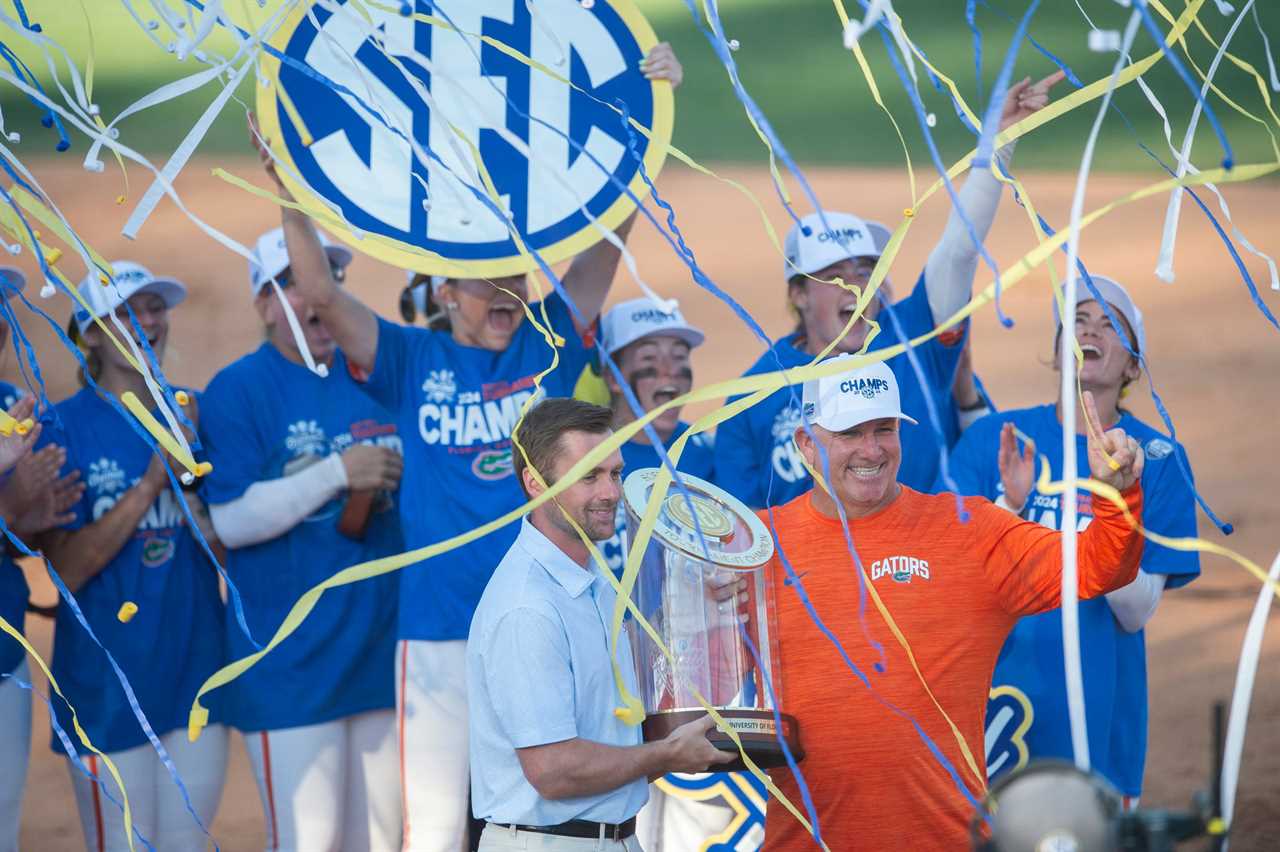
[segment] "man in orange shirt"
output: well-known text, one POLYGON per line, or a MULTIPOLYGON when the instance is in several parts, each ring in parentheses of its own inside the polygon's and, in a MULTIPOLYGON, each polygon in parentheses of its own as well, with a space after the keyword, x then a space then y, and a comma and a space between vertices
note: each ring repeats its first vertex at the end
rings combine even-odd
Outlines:
MULTIPOLYGON (((763 516, 774 533, 779 552, 769 567, 777 604, 782 710, 796 716, 807 757, 800 767, 816 808, 820 835, 832 852, 896 849, 953 851, 969 848, 969 824, 985 784, 983 725, 989 685, 999 651, 1018 617, 1059 607, 1061 586, 1061 533, 1021 519, 981 498, 964 498, 968 521, 959 518, 954 494, 926 495, 898 483, 900 419, 915 422, 901 411, 897 381, 889 367, 879 364, 804 384, 802 424, 794 435, 804 459, 830 483, 831 494, 820 486, 763 516), (871 598, 877 595, 904 638, 899 642, 871 598), (842 506, 857 559, 851 555, 839 510, 842 506)), ((1078 538, 1079 597, 1097 597, 1134 580, 1144 541, 1109 500, 1094 500, 1095 520, 1078 538)), ((1092 425, 1088 448, 1091 476, 1121 491, 1130 512, 1141 521, 1143 452, 1122 430, 1101 431, 1091 395, 1085 394, 1085 415, 1092 425)), ((804 827, 781 809, 770 808, 764 849, 775 852, 818 848, 804 827)), ((801 802, 796 779, 778 772, 774 779, 790 800, 801 802)))

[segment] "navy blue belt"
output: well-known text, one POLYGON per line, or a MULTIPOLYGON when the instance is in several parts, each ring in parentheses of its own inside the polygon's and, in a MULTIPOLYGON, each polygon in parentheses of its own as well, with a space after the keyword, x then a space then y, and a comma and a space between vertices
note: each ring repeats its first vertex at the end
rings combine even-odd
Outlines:
POLYGON ((598 839, 602 837, 609 840, 618 841, 631 837, 635 834, 636 821, 634 817, 620 824, 611 824, 580 820, 573 820, 556 825, 546 826, 514 825, 491 823, 496 826, 521 831, 578 838, 598 839))

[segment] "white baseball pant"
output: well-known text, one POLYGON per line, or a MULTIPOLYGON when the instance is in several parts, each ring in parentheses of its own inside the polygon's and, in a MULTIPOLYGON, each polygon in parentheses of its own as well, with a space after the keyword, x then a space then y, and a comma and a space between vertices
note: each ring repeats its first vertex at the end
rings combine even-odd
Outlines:
POLYGON ((400 794, 395 743, 394 713, 390 709, 365 712, 326 723, 270 731, 244 732, 244 739, 264 809, 267 852, 394 852, 400 848, 401 834, 400 794))
POLYGON ((397 647, 396 670, 397 696, 397 725, 404 814, 403 852, 462 852, 468 848, 469 806, 468 710, 467 702, 465 641, 427 641, 401 640, 397 647))
POLYGON ((14 678, 29 683, 29 669, 26 659, 8 677, 0 678, 0 764, 5 768, 0 773, 0 852, 17 852, 22 798, 30 752, 32 714, 31 693, 13 682, 14 678))
MULTIPOLYGON (((188 811, 184 799, 150 743, 108 755, 120 774, 127 794, 135 829, 157 850, 204 851, 209 840, 188 811)), ((220 725, 209 725, 194 744, 188 740, 186 729, 173 730, 159 737, 188 792, 192 807, 207 829, 211 825, 222 794, 228 755, 228 730, 220 725)), ((131 847, 125 834, 121 792, 108 769, 96 754, 79 758, 81 765, 99 779, 117 803, 110 802, 100 785, 92 781, 68 760, 68 766, 88 852, 123 852, 131 847)))

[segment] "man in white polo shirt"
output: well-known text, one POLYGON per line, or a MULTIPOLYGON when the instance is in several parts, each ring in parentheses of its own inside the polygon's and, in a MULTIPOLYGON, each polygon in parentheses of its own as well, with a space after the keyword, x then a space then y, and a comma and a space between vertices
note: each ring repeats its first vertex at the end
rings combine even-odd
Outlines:
MULTIPOLYGON (((633 657, 624 633, 618 647, 609 647, 615 595, 568 518, 598 542, 613 535, 616 506, 621 497, 622 457, 615 451, 552 501, 543 504, 522 522, 520 533, 488 583, 473 620, 467 646, 467 666, 473 806, 477 816, 488 822, 481 839, 480 852, 517 849, 566 850, 587 849, 638 852, 634 817, 648 797, 647 780, 671 772, 700 772, 737 756, 714 748, 704 735, 714 726, 708 716, 682 726, 664 740, 642 744, 640 727, 625 724, 614 712, 619 703, 611 661, 615 652, 628 690, 637 691, 633 657)), ((548 486, 611 434, 612 411, 577 400, 552 398, 530 408, 516 434, 515 472, 527 496, 535 497, 548 486)))

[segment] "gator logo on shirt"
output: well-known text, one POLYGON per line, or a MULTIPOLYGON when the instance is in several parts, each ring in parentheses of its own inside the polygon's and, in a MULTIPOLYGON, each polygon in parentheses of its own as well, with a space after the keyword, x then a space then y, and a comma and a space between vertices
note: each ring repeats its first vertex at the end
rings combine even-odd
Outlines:
POLYGON ((1028 697, 1019 689, 1010 685, 1002 685, 990 689, 986 715, 985 746, 988 777, 993 780, 1001 773, 1014 771, 1023 767, 1029 762, 1029 750, 1025 740, 1034 720, 1034 709, 1028 697))
POLYGON ((476 477, 484 480, 493 481, 500 480, 512 474, 513 470, 513 449, 504 450, 486 451, 478 454, 472 465, 472 471, 476 477))
POLYGON ((1168 457, 1173 453, 1174 449, 1173 445, 1169 441, 1159 438, 1155 438, 1148 442, 1145 447, 1145 454, 1147 459, 1155 461, 1168 457))
POLYGON ((143 545, 142 552, 142 564, 149 568, 157 567, 166 563, 173 557, 176 548, 173 540, 169 538, 153 537, 147 539, 143 545))
POLYGON ((315 420, 302 420, 289 425, 285 444, 287 449, 296 454, 324 455, 327 447, 327 439, 324 431, 315 420))
POLYGON ((871 563, 871 574, 873 582, 889 576, 897 583, 910 583, 914 576, 926 581, 931 579, 930 569, 928 561, 916 557, 904 556, 891 556, 871 563))
POLYGON ((101 457, 99 460, 90 464, 87 487, 99 493, 108 494, 124 490, 126 486, 124 473, 115 460, 101 457))
POLYGON ((453 371, 444 369, 429 371, 428 378, 422 383, 422 389, 429 401, 437 403, 452 401, 457 393, 457 388, 453 371))

